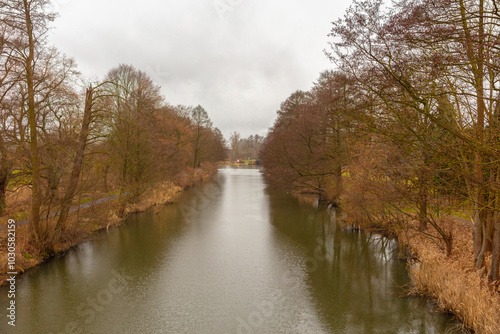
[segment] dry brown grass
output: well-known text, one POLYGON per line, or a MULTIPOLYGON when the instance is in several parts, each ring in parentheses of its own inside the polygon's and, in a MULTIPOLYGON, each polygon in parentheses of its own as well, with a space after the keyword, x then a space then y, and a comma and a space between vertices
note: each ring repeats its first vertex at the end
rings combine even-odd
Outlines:
MULTIPOLYGON (((362 211, 359 206, 352 206, 350 210, 346 210, 347 214, 344 213, 345 224, 359 227, 366 230, 374 228, 381 228, 388 232, 396 234, 401 244, 401 249, 406 249, 413 260, 409 267, 410 274, 413 286, 412 293, 433 298, 442 311, 453 314, 462 321, 465 327, 480 334, 500 334, 500 282, 490 283, 488 279, 486 269, 478 272, 474 268, 474 252, 472 240, 472 225, 462 221, 449 218, 438 219, 438 224, 446 231, 451 231, 453 236, 453 249, 450 256, 446 257, 443 242, 432 240, 417 231, 418 223, 410 223, 406 220, 393 224, 393 218, 383 214, 383 210, 371 207, 362 211)), ((430 225, 426 234, 437 235, 436 231, 430 225)), ((490 267, 491 261, 491 254, 486 260, 486 268, 490 267)))
POLYGON ((176 201, 179 193, 182 191, 182 188, 172 183, 167 181, 159 184, 154 187, 149 189, 143 194, 141 196, 138 201, 128 204, 125 210, 125 215, 137 212, 142 212, 154 206, 168 203, 172 203, 176 201))
MULTIPOLYGON (((29 235, 28 226, 17 227, 16 234, 16 271, 19 273, 23 273, 28 269, 37 265, 41 262, 41 258, 38 256, 33 256, 34 250, 29 241, 29 235)), ((7 236, 3 231, 0 238, 0 285, 2 285, 8 277, 6 273, 9 272, 8 267, 7 236)))
MULTIPOLYGON (((70 214, 68 224, 64 236, 53 245, 54 254, 47 254, 42 252, 30 242, 30 233, 28 224, 16 228, 16 272, 21 274, 43 262, 51 256, 64 254, 68 250, 80 243, 90 238, 94 233, 112 225, 119 225, 122 221, 119 219, 113 220, 108 218, 110 212, 115 212, 118 208, 116 201, 99 205, 86 210, 82 210, 79 214, 75 213, 70 214)), ((8 278, 7 274, 8 270, 7 237, 6 231, 1 231, 0 236, 0 285, 5 284, 5 279, 8 278)), ((43 223, 48 225, 49 230, 53 229, 56 223, 56 218, 43 223)))
POLYGON ((494 334, 500 333, 500 295, 495 285, 489 283, 485 271, 478 272, 474 270, 472 237, 472 227, 465 224, 455 222, 450 224, 449 220, 446 224, 448 228, 452 229, 454 241, 454 248, 450 257, 446 257, 443 251, 438 248, 436 244, 416 232, 410 233, 409 246, 413 254, 418 260, 409 267, 414 287, 416 293, 429 296, 435 299, 438 305, 443 311, 452 313, 463 322, 466 327, 473 330, 477 333, 494 334))
POLYGON ((14 192, 7 192, 7 196, 6 200, 9 206, 6 209, 6 215, 12 215, 17 212, 24 211, 28 211, 30 207, 31 199, 31 189, 27 187, 24 187, 19 189, 14 192))
POLYGON ((182 173, 177 176, 175 180, 175 184, 182 188, 187 188, 195 184, 203 181, 209 179, 213 175, 217 173, 218 166, 213 164, 206 163, 202 168, 192 169, 194 168, 188 168, 182 173))
POLYGON ((6 201, 8 206, 5 208, 4 216, 0 217, 0 226, 7 225, 8 219, 13 219, 17 220, 24 219, 28 214, 30 207, 31 195, 31 191, 27 187, 18 189, 14 192, 8 191, 6 195, 6 201))

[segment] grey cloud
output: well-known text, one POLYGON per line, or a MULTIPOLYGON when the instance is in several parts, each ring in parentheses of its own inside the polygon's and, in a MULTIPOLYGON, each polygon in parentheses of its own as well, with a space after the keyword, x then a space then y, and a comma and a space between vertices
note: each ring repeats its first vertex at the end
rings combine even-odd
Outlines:
POLYGON ((140 2, 125 0, 61 0, 60 15, 55 24, 52 41, 62 51, 75 58, 84 75, 101 78, 113 67, 121 63, 131 64, 149 73, 161 86, 167 101, 173 104, 202 105, 206 108, 215 124, 227 136, 233 130, 239 131, 245 136, 256 133, 263 134, 272 123, 281 102, 296 89, 309 89, 321 71, 332 66, 321 52, 327 45, 330 23, 342 14, 349 1, 331 1, 277 0, 273 1, 221 0, 224 4, 232 4, 222 17, 214 6, 215 0, 154 1, 146 0, 140 2))

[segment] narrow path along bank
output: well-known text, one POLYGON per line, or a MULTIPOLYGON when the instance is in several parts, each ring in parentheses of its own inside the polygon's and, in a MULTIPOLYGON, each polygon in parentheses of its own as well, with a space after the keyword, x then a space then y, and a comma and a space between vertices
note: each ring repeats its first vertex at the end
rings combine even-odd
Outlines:
MULTIPOLYGON (((119 198, 120 194, 109 196, 76 205, 72 206, 69 210, 69 214, 80 210, 84 210, 89 208, 112 201, 119 198)), ((30 219, 23 219, 15 222, 16 227, 20 227, 28 224, 30 219)), ((41 219, 53 218, 59 216, 60 211, 56 211, 47 216, 47 215, 41 217, 41 219)), ((0 225, 0 231, 3 231, 7 229, 7 225, 0 225)))

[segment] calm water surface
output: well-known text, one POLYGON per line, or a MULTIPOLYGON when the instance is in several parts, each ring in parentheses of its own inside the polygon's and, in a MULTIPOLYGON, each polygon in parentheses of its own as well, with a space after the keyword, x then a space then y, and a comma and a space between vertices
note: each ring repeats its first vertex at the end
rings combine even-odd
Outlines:
POLYGON ((95 240, 82 244, 63 257, 50 261, 17 281, 17 319, 15 328, 8 326, 6 317, 7 289, 0 289, 1 322, 0 333, 93 333, 97 334, 150 333, 363 333, 441 333, 456 332, 457 325, 449 318, 434 311, 432 305, 424 299, 402 297, 402 287, 409 283, 404 263, 396 259, 396 247, 393 243, 375 236, 370 237, 362 233, 341 231, 330 213, 323 209, 315 209, 285 194, 266 190, 266 184, 259 169, 221 169, 214 181, 185 192, 178 204, 163 207, 158 214, 145 213, 132 216, 124 227, 100 234, 95 240))

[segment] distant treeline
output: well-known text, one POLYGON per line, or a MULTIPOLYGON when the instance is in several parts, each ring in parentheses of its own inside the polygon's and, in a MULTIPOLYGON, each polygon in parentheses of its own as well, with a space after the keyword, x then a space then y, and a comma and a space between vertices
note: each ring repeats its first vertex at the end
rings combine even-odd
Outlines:
POLYGON ((230 153, 230 157, 233 162, 239 160, 255 159, 258 157, 264 138, 264 137, 257 134, 255 135, 251 135, 247 138, 241 138, 240 132, 233 132, 230 136, 229 143, 230 153))
POLYGON ((264 142, 260 156, 269 180, 276 186, 291 190, 319 195, 322 199, 341 205, 353 220, 387 227, 408 228, 412 221, 418 221, 421 232, 431 225, 433 232, 429 235, 450 254, 453 244, 453 236, 436 217, 446 209, 452 215, 454 206, 460 204, 469 208, 474 228, 474 256, 476 269, 487 267, 490 280, 499 280, 500 248, 500 17, 497 1, 412 0, 396 1, 389 8, 380 0, 355 1, 343 18, 332 24, 330 50, 326 52, 337 70, 323 72, 309 92, 297 91, 281 104, 277 119, 264 142))

